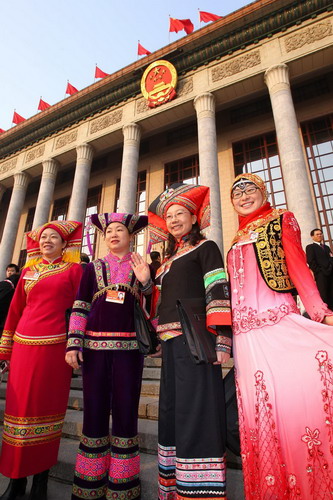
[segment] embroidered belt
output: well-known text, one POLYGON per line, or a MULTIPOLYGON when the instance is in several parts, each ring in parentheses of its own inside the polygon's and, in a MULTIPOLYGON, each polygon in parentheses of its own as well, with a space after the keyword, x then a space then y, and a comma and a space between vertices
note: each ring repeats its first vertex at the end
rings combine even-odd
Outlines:
POLYGON ((84 338, 84 347, 88 349, 95 350, 125 350, 125 351, 138 349, 138 344, 137 340, 98 340, 88 339, 84 338))
POLYGON ((86 336, 97 337, 124 337, 122 338, 136 337, 136 332, 104 332, 88 331, 88 329, 85 333, 86 336))
POLYGON ((170 330, 181 329, 181 323, 179 322, 173 322, 171 323, 163 324, 159 324, 157 327, 157 333, 161 333, 167 330, 170 330))
POLYGON ((17 332, 14 333, 13 340, 17 343, 27 345, 45 345, 56 344, 66 342, 67 338, 66 333, 56 335, 44 336, 41 337, 24 335, 17 332))
POLYGON ((166 324, 161 324, 157 326, 157 332, 159 335, 160 340, 165 341, 176 337, 182 335, 181 324, 180 322, 174 322, 166 324))
POLYGON ((92 304, 98 298, 109 290, 120 290, 120 291, 124 290, 129 292, 138 299, 139 301, 140 297, 138 293, 134 288, 127 284, 123 283, 119 284, 111 284, 95 293, 92 300, 92 304))

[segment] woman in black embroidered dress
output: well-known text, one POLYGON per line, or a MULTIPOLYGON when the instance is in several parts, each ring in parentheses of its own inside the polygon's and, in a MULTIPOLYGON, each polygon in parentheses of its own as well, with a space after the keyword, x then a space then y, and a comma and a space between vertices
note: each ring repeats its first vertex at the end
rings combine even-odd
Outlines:
POLYGON ((184 499, 213 498, 225 499, 225 415, 221 363, 229 360, 231 344, 229 290, 219 249, 215 243, 205 239, 199 231, 209 225, 209 187, 177 184, 162 194, 149 208, 149 225, 152 243, 169 239, 167 258, 157 271, 156 278, 160 293, 158 311, 158 331, 162 346, 162 371, 160 392, 158 457, 159 461, 159 500, 184 499), (176 306, 176 299, 206 298, 206 328, 216 335, 217 363, 196 365, 192 360, 182 331, 176 306))

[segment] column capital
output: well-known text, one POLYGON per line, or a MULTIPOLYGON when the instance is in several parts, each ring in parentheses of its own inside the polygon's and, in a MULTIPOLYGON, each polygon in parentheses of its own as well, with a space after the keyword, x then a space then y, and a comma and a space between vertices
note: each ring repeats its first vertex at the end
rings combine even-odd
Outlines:
POLYGON ((270 93, 274 93, 282 90, 290 88, 289 75, 289 67, 285 64, 281 64, 270 67, 266 71, 264 77, 264 81, 268 88, 270 93))
POLYGON ((206 92, 202 94, 197 96, 196 96, 193 102, 194 107, 197 113, 198 117, 211 116, 215 115, 215 97, 212 93, 206 92))
POLYGON ((27 188, 29 180, 30 180, 30 175, 25 172, 19 172, 15 174, 14 175, 14 184, 13 189, 18 190, 24 190, 27 188))
POLYGON ((42 162, 43 168, 43 178, 47 177, 52 179, 56 177, 58 171, 59 163, 58 161, 52 158, 48 158, 42 162))
POLYGON ((136 143, 140 141, 141 135, 141 127, 137 124, 133 122, 127 125, 123 126, 123 129, 122 129, 124 137, 124 141, 129 142, 129 141, 134 142, 136 143))
POLYGON ((90 162, 92 161, 93 157, 94 151, 93 147, 89 144, 88 143, 84 143, 80 145, 79 144, 76 148, 77 154, 77 160, 86 160, 90 162))

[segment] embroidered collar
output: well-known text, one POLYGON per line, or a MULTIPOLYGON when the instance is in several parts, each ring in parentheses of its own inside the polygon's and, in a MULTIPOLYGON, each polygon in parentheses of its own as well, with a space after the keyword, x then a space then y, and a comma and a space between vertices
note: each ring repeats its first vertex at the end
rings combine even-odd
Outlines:
POLYGON ((208 240, 204 239, 200 240, 197 244, 193 246, 186 242, 184 244, 174 255, 162 263, 160 267, 158 269, 155 277, 156 279, 164 275, 169 271, 171 266, 174 261, 180 258, 194 250, 198 248, 199 246, 208 241, 208 240))
POLYGON ((51 262, 46 259, 42 259, 41 264, 46 265, 53 265, 58 264, 62 262, 62 258, 61 256, 51 262))
POLYGON ((260 214, 255 219, 250 221, 244 226, 238 230, 231 244, 231 246, 238 242, 241 238, 248 234, 250 231, 254 231, 258 228, 266 224, 270 221, 278 217, 287 211, 286 209, 278 209, 272 208, 268 213, 260 214))
POLYGON ((117 264, 121 264, 127 262, 131 260, 131 252, 129 252, 124 256, 120 258, 110 252, 103 258, 111 264, 114 265, 115 263, 117 264))

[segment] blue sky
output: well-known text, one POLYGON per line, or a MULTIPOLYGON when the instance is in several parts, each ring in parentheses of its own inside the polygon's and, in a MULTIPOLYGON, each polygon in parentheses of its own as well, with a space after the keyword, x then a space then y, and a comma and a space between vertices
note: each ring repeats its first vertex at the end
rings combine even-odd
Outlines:
POLYGON ((215 0, 171 0, 165 2, 155 2, 128 0, 44 0, 0 0, 0 18, 1 22, 0 37, 1 56, 0 75, 0 128, 6 130, 10 128, 14 109, 23 117, 28 118, 36 114, 40 97, 51 105, 64 99, 67 80, 79 90, 94 82, 95 63, 106 73, 112 73, 131 63, 137 59, 137 41, 152 52, 184 36, 184 32, 168 34, 169 15, 178 19, 191 18, 196 30, 200 28, 198 9, 224 16, 251 2, 242 0, 227 0, 223 2, 215 0))

